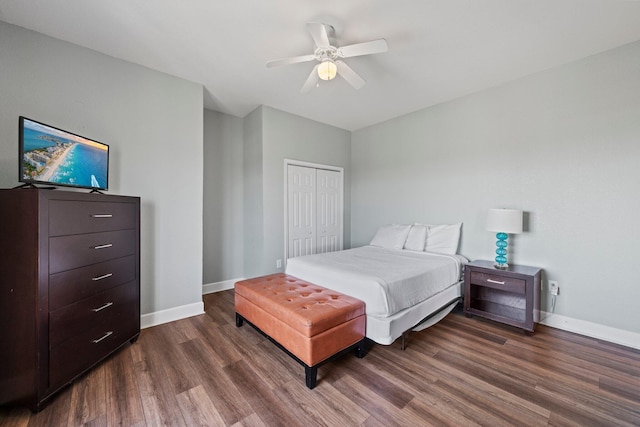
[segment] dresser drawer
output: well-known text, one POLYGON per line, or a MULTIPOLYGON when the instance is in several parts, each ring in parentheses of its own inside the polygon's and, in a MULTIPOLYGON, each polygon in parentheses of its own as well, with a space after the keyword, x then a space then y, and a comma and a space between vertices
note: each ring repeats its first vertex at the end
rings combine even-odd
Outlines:
POLYGON ((105 291, 99 294, 66 306, 49 313, 49 332, 50 346, 54 346, 97 325, 103 325, 109 323, 115 317, 126 315, 132 301, 136 301, 138 292, 137 282, 133 281, 105 291))
POLYGON ((506 277, 502 275, 494 275, 487 273, 479 272, 471 270, 470 274, 471 274, 470 280, 471 284, 480 285, 509 292, 521 294, 525 294, 525 280, 516 278, 506 277))
POLYGON ((136 228, 138 213, 136 204, 131 203, 109 202, 73 201, 65 200, 50 200, 49 205, 49 236, 55 236, 127 229, 136 228))
POLYGON ((50 274, 68 270, 134 254, 136 253, 138 235, 136 230, 122 230, 109 232, 53 237, 49 239, 49 270, 50 274))
POLYGON ((97 294, 101 292, 119 285, 136 279, 136 257, 133 255, 54 274, 49 277, 49 310, 53 311, 72 303, 97 294))
POLYGON ((122 313, 109 319, 109 321, 99 325, 94 325, 89 329, 65 341, 59 345, 51 348, 50 353, 49 376, 49 388, 56 388, 69 382, 77 375, 81 373, 105 357, 119 347, 139 334, 139 312, 136 306, 137 302, 130 302, 122 313))

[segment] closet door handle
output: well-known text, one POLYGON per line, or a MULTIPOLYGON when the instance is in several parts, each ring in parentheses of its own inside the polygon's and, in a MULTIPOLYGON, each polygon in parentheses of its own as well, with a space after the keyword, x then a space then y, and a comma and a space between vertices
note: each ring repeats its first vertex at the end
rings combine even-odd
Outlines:
POLYGON ((108 337, 113 334, 113 331, 109 331, 105 333, 105 335, 100 338, 91 341, 95 344, 96 344, 100 342, 108 337))
POLYGON ((113 273, 108 273, 100 276, 94 277, 90 280, 94 281, 97 281, 105 279, 109 277, 113 276, 113 273))
POLYGON ((111 214, 92 214, 91 217, 94 218, 111 218, 114 216, 111 214))

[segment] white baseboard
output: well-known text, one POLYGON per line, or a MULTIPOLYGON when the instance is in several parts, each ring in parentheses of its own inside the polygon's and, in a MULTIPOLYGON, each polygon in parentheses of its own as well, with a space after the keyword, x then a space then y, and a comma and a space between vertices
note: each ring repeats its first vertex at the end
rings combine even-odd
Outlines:
MULTIPOLYGON (((195 303, 146 314, 141 316, 141 327, 142 329, 174 321, 204 313, 204 303, 202 302, 195 303)), ((230 280, 203 285, 203 294, 206 294, 231 289, 233 289, 235 282, 245 279, 239 278, 230 280)))
POLYGON ((238 281, 245 280, 242 278, 236 278, 238 279, 233 279, 219 282, 211 283, 203 285, 203 295, 206 294, 232 289, 234 288, 234 284, 238 281))
POLYGON ((141 318, 141 327, 142 329, 178 320, 193 316, 199 315, 204 313, 204 302, 198 302, 155 312, 142 315, 141 318))
POLYGON ((541 311, 540 314, 541 319, 539 323, 552 327, 564 330, 597 339, 610 342, 637 349, 640 349, 640 333, 636 333, 586 321, 546 312, 541 311))

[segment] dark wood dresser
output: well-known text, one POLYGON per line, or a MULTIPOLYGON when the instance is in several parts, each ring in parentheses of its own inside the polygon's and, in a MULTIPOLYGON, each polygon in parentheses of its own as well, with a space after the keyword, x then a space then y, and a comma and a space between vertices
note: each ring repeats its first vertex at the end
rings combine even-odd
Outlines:
POLYGON ((125 344, 136 340, 140 331, 140 198, 132 197, 37 189, 0 190, 0 404, 21 402, 37 412, 53 394, 125 344))

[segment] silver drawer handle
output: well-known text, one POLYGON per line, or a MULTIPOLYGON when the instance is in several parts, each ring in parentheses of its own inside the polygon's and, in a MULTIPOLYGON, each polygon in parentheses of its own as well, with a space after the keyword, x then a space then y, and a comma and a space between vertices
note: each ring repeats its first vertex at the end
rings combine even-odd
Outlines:
POLYGON ((100 342, 108 337, 113 334, 113 331, 108 331, 110 332, 106 332, 106 334, 100 338, 98 339, 92 340, 93 343, 96 344, 100 342))
POLYGON ((487 279, 487 282, 501 285, 503 285, 506 283, 503 281, 498 281, 490 279, 487 279))
POLYGON ((111 218, 114 216, 111 214, 92 214, 91 217, 94 218, 111 218))
POLYGON ((99 249, 108 248, 113 246, 113 244, 104 244, 102 245, 94 246, 93 249, 99 249))
POLYGON ((113 302, 108 302, 102 306, 91 310, 94 312, 98 312, 109 307, 113 305, 113 302))
POLYGON ((100 276, 94 277, 90 280, 94 281, 97 281, 108 278, 109 277, 113 276, 113 273, 108 273, 100 276))

